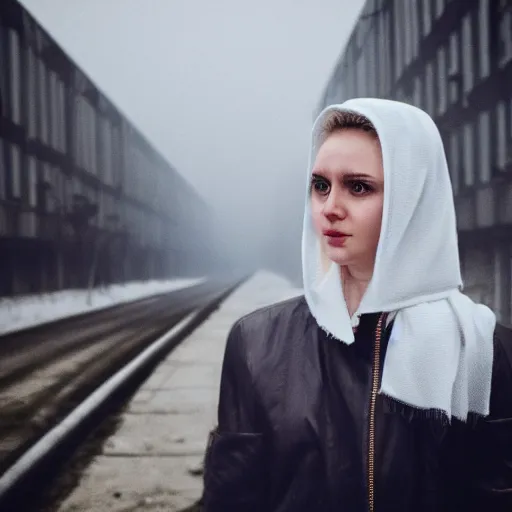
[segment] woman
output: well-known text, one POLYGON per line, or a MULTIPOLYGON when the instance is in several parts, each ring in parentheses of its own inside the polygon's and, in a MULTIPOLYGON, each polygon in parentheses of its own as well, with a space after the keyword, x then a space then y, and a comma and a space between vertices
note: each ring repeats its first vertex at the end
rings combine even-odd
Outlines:
POLYGON ((497 325, 492 311, 462 295, 454 204, 447 164, 439 132, 429 116, 415 107, 387 100, 359 99, 325 109, 314 125, 302 246, 304 296, 255 311, 237 322, 228 336, 222 375, 217 428, 211 436, 205 462, 204 512, 266 512, 381 511, 394 512, 459 510, 512 511, 512 368, 506 353, 512 342, 510 331, 497 325))

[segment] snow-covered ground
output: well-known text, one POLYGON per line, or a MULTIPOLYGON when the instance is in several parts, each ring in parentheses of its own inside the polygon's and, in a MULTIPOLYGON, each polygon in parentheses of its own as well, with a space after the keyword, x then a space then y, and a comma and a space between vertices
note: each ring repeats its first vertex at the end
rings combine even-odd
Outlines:
POLYGON ((264 270, 254 274, 247 282, 244 286, 244 300, 240 307, 249 310, 256 309, 303 294, 303 290, 295 287, 283 276, 264 270))
POLYGON ((175 290, 198 284, 203 278, 196 279, 156 280, 141 282, 134 282, 97 289, 92 292, 89 306, 88 301, 88 292, 84 290, 66 290, 46 294, 0 299, 0 334, 16 331, 20 329, 59 319, 81 313, 96 310, 117 304, 139 299, 156 294, 175 290))
MULTIPOLYGON (((138 282, 127 283, 94 290, 91 295, 91 305, 88 304, 88 292, 84 290, 66 290, 47 294, 26 296, 17 298, 0 299, 0 334, 6 333, 85 312, 95 310, 164 292, 175 290, 196 284, 204 279, 186 279, 138 282)), ((284 277, 265 271, 260 271, 253 276, 247 284, 251 289, 251 305, 254 309, 299 295, 303 293, 301 289, 293 287, 284 277)))

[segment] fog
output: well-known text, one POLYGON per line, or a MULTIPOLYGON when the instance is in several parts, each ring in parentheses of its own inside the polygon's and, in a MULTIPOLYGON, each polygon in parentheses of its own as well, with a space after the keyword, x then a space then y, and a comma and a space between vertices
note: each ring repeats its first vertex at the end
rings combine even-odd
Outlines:
POLYGON ((300 240, 309 137, 313 116, 323 88, 362 7, 363 0, 260 0, 256 2, 237 0, 85 0, 22 0, 23 4, 103 91, 215 209, 227 250, 234 260, 285 272, 292 277, 300 276, 300 240))

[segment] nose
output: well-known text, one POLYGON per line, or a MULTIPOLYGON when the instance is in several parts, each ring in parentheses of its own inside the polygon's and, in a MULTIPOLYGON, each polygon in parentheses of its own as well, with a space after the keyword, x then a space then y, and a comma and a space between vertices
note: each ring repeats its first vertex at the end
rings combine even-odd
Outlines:
POLYGON ((343 219, 347 216, 347 211, 344 202, 337 191, 331 189, 331 191, 323 205, 323 215, 331 222, 338 220, 343 219))

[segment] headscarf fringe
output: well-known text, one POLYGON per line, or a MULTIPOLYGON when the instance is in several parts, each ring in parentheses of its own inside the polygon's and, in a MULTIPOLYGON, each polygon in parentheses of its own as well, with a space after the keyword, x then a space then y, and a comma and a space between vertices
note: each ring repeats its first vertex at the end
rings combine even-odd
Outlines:
POLYGON ((469 429, 474 429, 485 417, 475 412, 469 412, 465 421, 454 417, 449 417, 445 411, 433 408, 427 409, 419 408, 403 402, 393 397, 382 394, 383 399, 387 410, 392 413, 401 415, 408 423, 418 420, 423 421, 434 421, 444 427, 448 427, 457 422, 464 423, 469 429))

